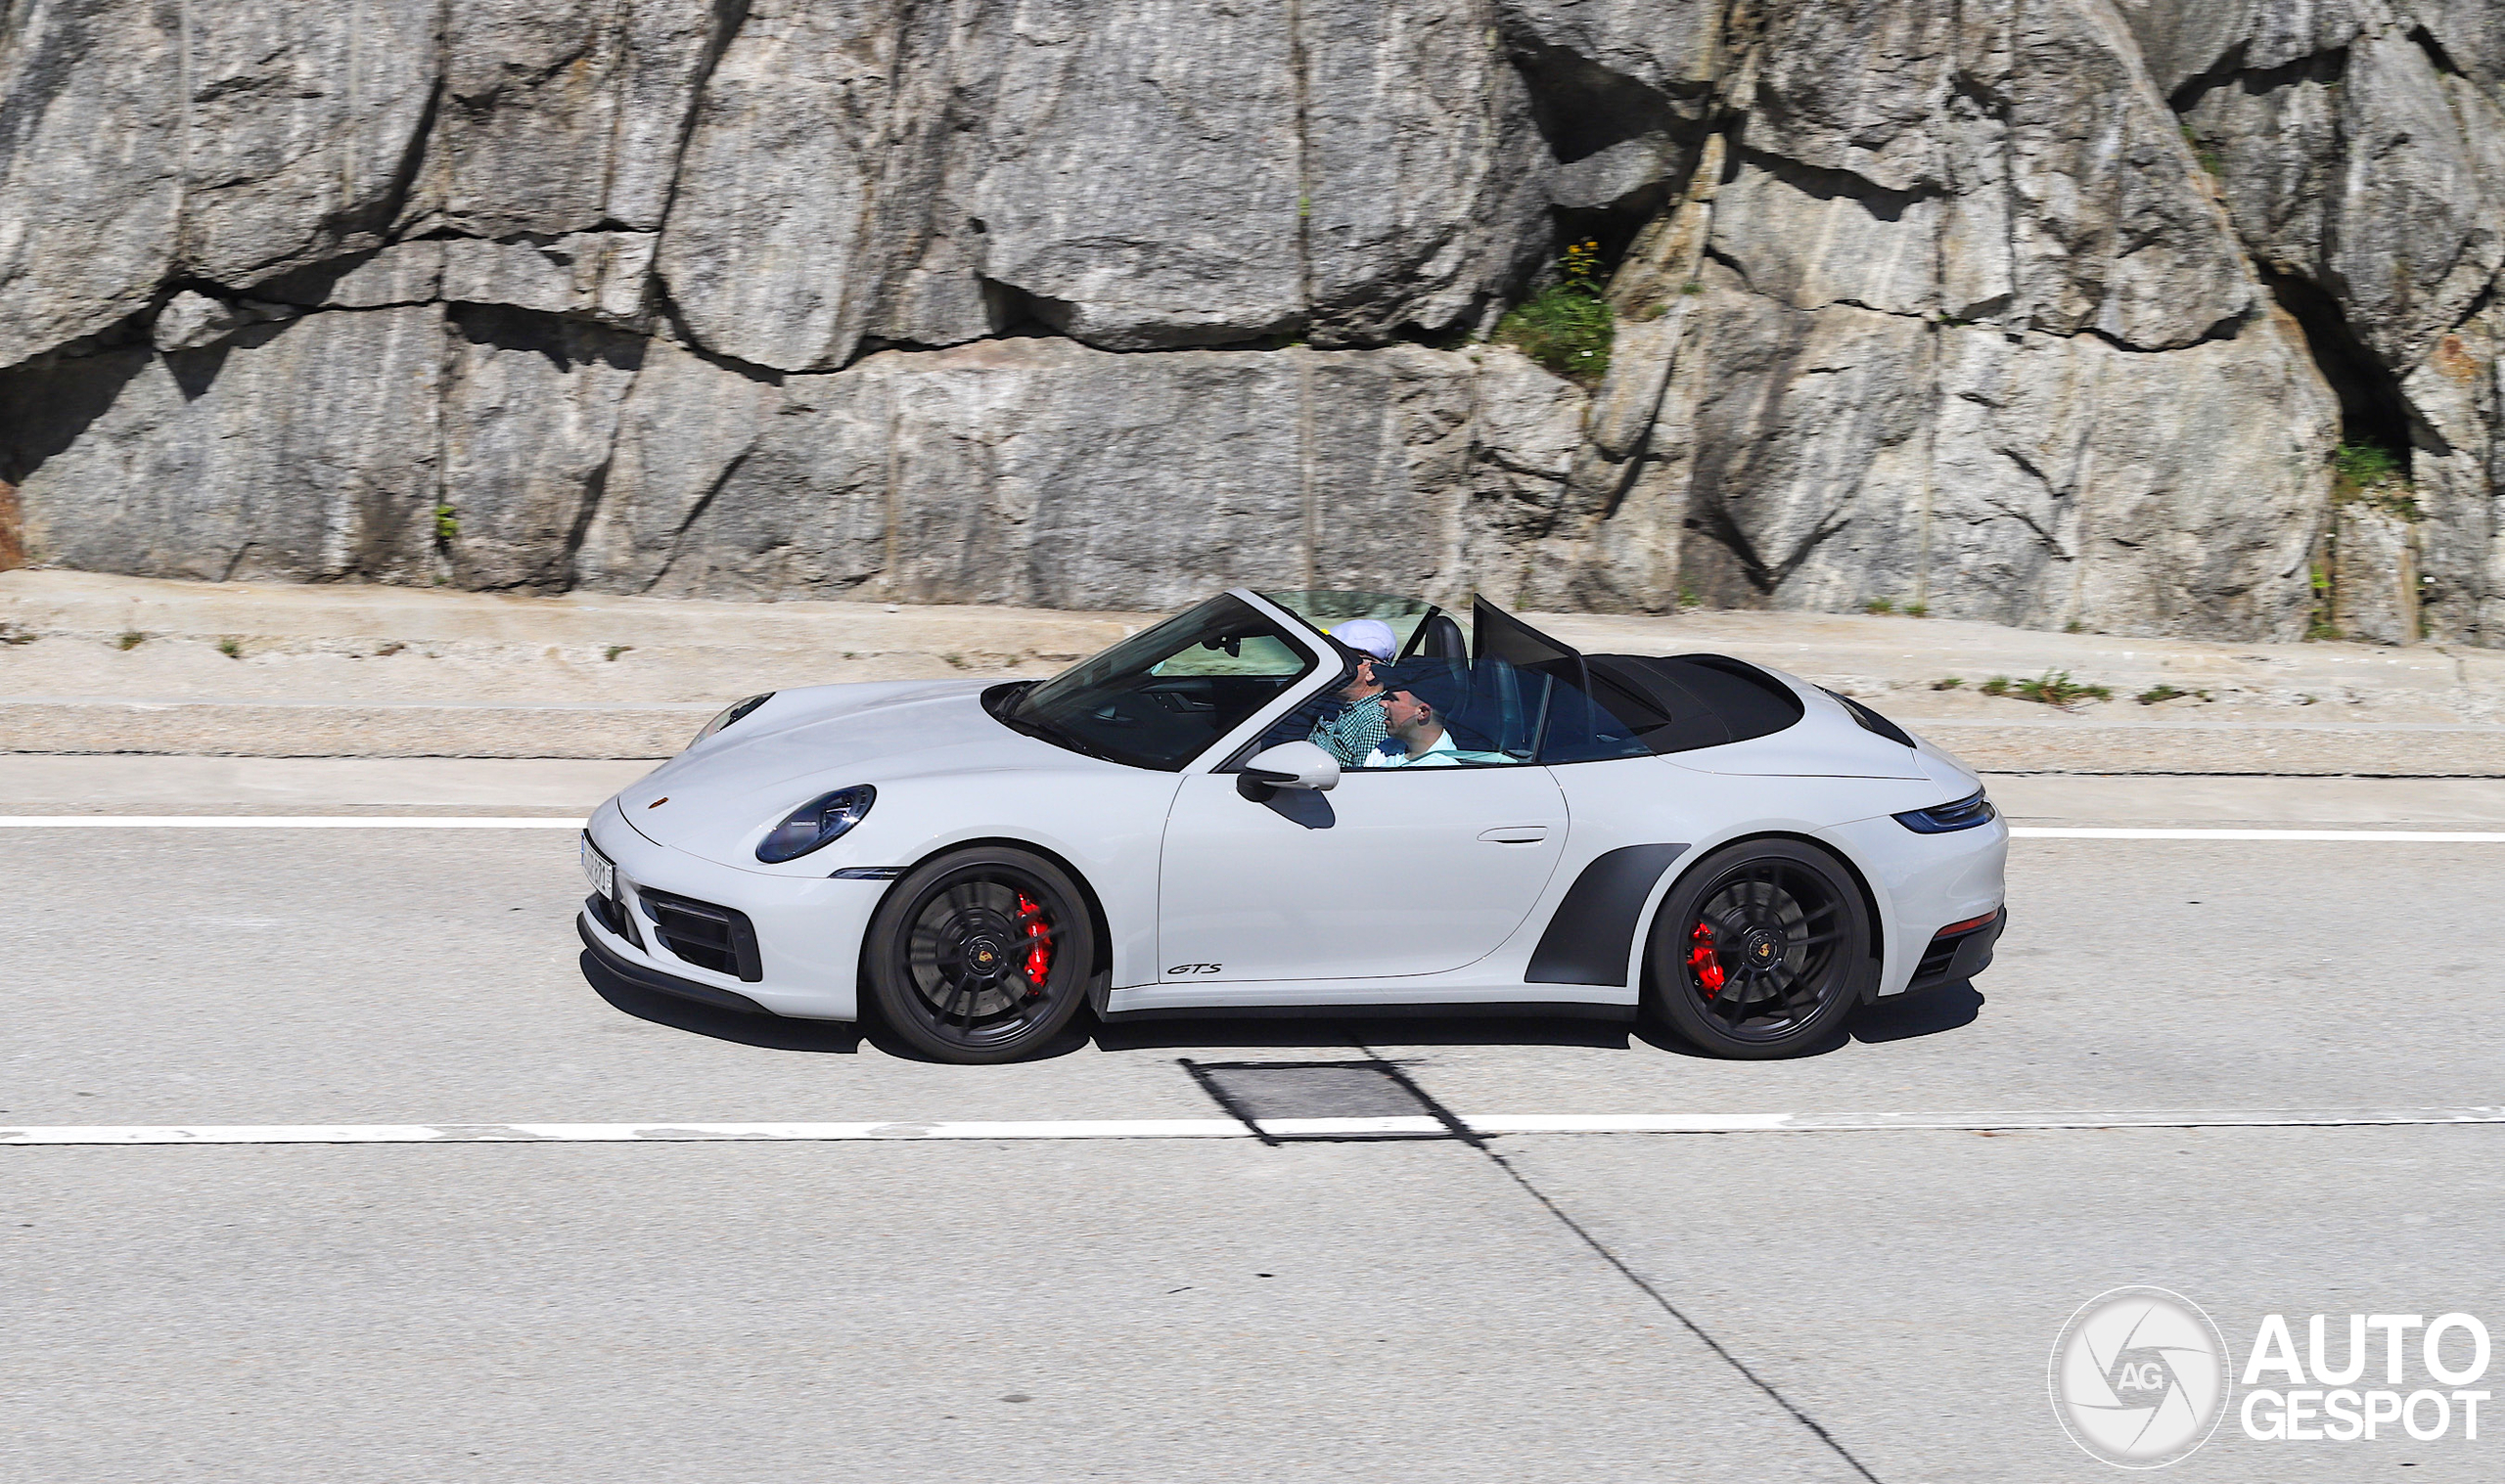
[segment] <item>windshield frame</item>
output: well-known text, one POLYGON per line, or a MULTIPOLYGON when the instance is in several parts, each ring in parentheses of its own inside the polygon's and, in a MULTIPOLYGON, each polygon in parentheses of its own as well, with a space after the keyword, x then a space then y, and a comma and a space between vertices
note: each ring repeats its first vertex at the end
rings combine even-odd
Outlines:
POLYGON ((1181 775, 1210 772, 1216 760, 1228 759, 1249 739, 1257 738, 1273 723, 1328 687, 1344 683, 1348 664, 1345 652, 1295 614, 1247 588, 1236 587, 1166 615, 1044 680, 1024 683, 1021 694, 992 714, 1005 726, 1079 757, 1136 771, 1181 775), (1102 753, 1065 739, 1058 728, 1042 728, 1011 716, 1026 693, 1091 663, 1111 650, 1150 630, 1191 612, 1218 597, 1231 598, 1277 625, 1282 636, 1304 652, 1306 670, 1284 686, 1279 695, 1174 768, 1157 767, 1102 753))

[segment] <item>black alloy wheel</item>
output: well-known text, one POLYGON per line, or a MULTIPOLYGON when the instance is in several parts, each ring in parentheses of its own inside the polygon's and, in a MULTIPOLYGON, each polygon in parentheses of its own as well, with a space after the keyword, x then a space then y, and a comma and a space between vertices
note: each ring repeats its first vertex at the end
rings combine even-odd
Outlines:
POLYGON ((1689 872, 1665 898, 1652 934, 1648 1000, 1681 1036, 1704 1051, 1731 1058, 1767 1059, 1795 1056, 1820 1043, 1856 1008, 1878 971, 1868 912, 1859 889, 1833 856, 1803 842, 1771 839, 1742 842, 1714 853, 1689 872))
POLYGON ((998 1063, 1029 1055, 1065 1027, 1084 1000, 1096 950, 1091 919, 1076 883, 1054 863, 1026 851, 998 845, 954 851, 925 864, 895 884, 872 922, 863 952, 866 984, 888 1027, 916 1050, 938 1060, 967 1064, 998 1063))

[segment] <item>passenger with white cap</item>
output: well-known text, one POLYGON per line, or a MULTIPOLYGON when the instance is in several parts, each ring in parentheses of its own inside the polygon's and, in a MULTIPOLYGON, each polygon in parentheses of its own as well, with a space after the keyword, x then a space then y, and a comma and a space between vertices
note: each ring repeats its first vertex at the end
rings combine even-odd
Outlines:
POLYGON ((1358 618, 1342 623, 1330 631, 1330 636, 1356 655, 1355 669, 1349 681, 1338 694, 1344 704, 1336 713, 1316 723, 1308 740, 1332 753, 1344 767, 1363 766, 1389 734, 1384 689, 1374 674, 1378 665, 1389 667, 1397 652, 1397 637, 1389 624, 1378 619, 1358 618))

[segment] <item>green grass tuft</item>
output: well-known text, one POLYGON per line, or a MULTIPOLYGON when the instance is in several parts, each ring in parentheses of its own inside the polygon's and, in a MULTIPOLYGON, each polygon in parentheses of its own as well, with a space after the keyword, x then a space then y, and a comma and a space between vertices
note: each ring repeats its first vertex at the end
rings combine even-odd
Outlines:
POLYGON ((2049 670, 2037 678, 2013 680, 2004 676, 1995 676, 1979 687, 1982 694, 2017 698, 2070 709, 2086 700, 2111 700, 2113 693, 2109 687, 2076 681, 2067 670, 2049 670))
POLYGON ((1500 320, 1493 338, 1514 345, 1545 368, 1575 380, 1596 382, 1607 374, 1614 328, 1610 307, 1597 296, 1568 284, 1559 284, 1543 290, 1500 320))
POLYGON ((1559 265, 1561 278, 1504 316, 1491 337, 1516 346, 1547 369, 1587 384, 1595 384, 1607 374, 1614 332, 1614 315, 1604 296, 1605 282, 1597 242, 1588 241, 1569 246, 1559 265))
POLYGON ((2379 444, 2365 441, 2348 441, 2340 445, 2334 456, 2334 466, 2339 474, 2356 487, 2361 489, 2398 477, 2401 472, 2400 460, 2394 452, 2379 444))
POLYGON ((2368 441, 2350 441, 2342 443, 2334 454, 2334 503, 2353 501, 2362 502, 2413 522, 2425 518, 2416 501, 2414 486, 2405 472, 2401 455, 2388 447, 2368 441))

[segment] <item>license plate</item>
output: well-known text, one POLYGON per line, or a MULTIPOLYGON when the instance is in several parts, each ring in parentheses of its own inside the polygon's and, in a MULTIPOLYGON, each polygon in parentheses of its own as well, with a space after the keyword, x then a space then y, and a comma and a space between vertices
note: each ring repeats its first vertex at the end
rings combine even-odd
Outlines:
POLYGON ((615 869, 613 863, 600 852, 585 833, 580 840, 580 863, 585 876, 597 895, 604 897, 615 897, 615 869))

